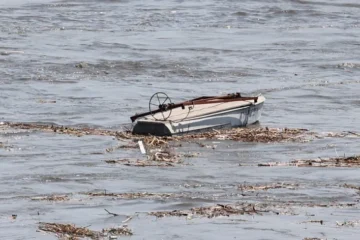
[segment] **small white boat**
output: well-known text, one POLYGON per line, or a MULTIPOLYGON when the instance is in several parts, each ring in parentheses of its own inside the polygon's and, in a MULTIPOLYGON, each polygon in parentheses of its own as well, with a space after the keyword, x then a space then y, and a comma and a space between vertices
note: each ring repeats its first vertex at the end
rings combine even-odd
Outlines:
POLYGON ((149 101, 149 112, 144 113, 132 116, 131 121, 136 122, 133 128, 133 134, 164 136, 168 136, 202 130, 225 127, 242 127, 258 122, 261 116, 261 111, 265 100, 264 96, 260 95, 256 97, 243 97, 238 93, 222 96, 202 97, 176 104, 172 103, 170 98, 164 93, 155 93, 149 101))

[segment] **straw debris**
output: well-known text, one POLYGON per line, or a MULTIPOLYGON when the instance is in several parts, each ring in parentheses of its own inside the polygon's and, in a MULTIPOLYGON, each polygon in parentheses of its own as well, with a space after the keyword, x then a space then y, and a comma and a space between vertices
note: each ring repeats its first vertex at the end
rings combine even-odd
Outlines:
POLYGON ((39 229, 43 231, 57 234, 60 238, 73 239, 81 238, 100 239, 101 237, 105 237, 109 235, 124 236, 128 236, 133 234, 131 230, 126 227, 128 226, 122 226, 115 228, 108 228, 101 231, 94 231, 89 229, 85 227, 77 227, 71 224, 49 223, 41 222, 39 224, 39 229))
POLYGON ((304 140, 304 134, 309 131, 306 129, 290 129, 286 128, 282 129, 274 128, 236 128, 226 129, 214 130, 207 132, 185 135, 172 137, 177 140, 192 140, 196 139, 199 140, 203 139, 204 140, 208 139, 225 140, 239 141, 250 142, 261 142, 265 143, 274 142, 295 141, 299 141, 304 140))
MULTIPOLYGON (((306 207, 318 207, 327 208, 334 207, 338 208, 355 207, 356 205, 356 203, 344 203, 332 202, 322 203, 310 202, 306 203, 300 202, 292 202, 288 204, 289 206, 306 207)), ((283 204, 286 205, 286 203, 283 204)))
POLYGON ((58 234, 63 237, 67 235, 69 237, 88 237, 92 239, 95 239, 99 238, 99 233, 97 232, 84 227, 77 227, 74 225, 68 224, 52 223, 48 223, 40 222, 39 225, 39 229, 46 232, 50 232, 58 234))
POLYGON ((291 189, 295 189, 299 186, 298 184, 284 183, 273 183, 275 184, 267 185, 242 185, 238 186, 238 189, 242 191, 266 191, 270 189, 278 189, 282 188, 291 189))
POLYGON ((266 163, 260 163, 256 166, 261 167, 267 167, 282 166, 296 166, 296 164, 294 164, 286 162, 270 162, 266 163))
POLYGON ((100 135, 113 136, 117 136, 118 133, 113 131, 90 128, 75 128, 71 127, 54 125, 35 123, 17 123, 5 122, 4 125, 14 128, 30 130, 37 130, 57 133, 64 134, 79 136, 88 135, 100 135))
POLYGON ((111 228, 103 229, 102 231, 103 235, 107 235, 124 236, 129 236, 133 235, 132 231, 129 229, 125 225, 120 227, 115 228, 111 228))
POLYGON ((318 158, 319 159, 301 160, 295 160, 290 163, 296 165, 294 166, 303 167, 360 167, 360 156, 352 156, 350 157, 341 157, 324 159, 318 158))
POLYGON ((132 193, 108 193, 105 191, 103 192, 92 192, 84 193, 87 195, 93 197, 111 197, 125 199, 141 199, 139 198, 146 199, 157 199, 172 198, 176 196, 175 194, 169 193, 150 193, 146 192, 140 193, 142 192, 132 193))
POLYGON ((305 160, 294 160, 290 162, 276 162, 260 163, 256 166, 263 167, 273 167, 286 166, 307 167, 360 167, 360 156, 352 156, 350 157, 343 157, 329 158, 325 159, 321 158, 305 160))
POLYGON ((354 189, 360 191, 360 186, 358 186, 350 184, 345 184, 341 186, 345 188, 354 189))
POLYGON ((302 240, 326 240, 324 239, 323 239, 315 237, 316 238, 305 238, 302 240))
POLYGON ((112 152, 119 149, 135 149, 139 148, 138 144, 129 144, 125 145, 120 145, 112 147, 107 148, 105 151, 109 153, 110 152, 112 152))
POLYGON ((354 221, 350 221, 338 222, 337 220, 336 225, 339 226, 348 226, 353 227, 357 226, 360 222, 360 220, 352 220, 354 221))
POLYGON ((68 195, 51 195, 49 196, 44 196, 32 197, 31 200, 36 201, 66 201, 70 200, 70 199, 68 195))
POLYGON ((147 214, 160 218, 165 217, 173 217, 171 216, 180 217, 184 216, 187 217, 197 216, 211 218, 222 216, 239 215, 246 215, 244 214, 253 215, 257 214, 260 215, 265 212, 272 212, 280 215, 280 212, 277 212, 268 208, 269 206, 265 204, 260 204, 243 203, 239 204, 229 205, 218 204, 214 206, 204 207, 192 208, 189 210, 181 210, 167 211, 151 212, 147 214))
POLYGON ((105 160, 106 163, 111 164, 121 164, 126 166, 143 167, 174 167, 175 165, 171 162, 165 162, 146 160, 141 160, 125 159, 122 159, 118 160, 105 160))
POLYGON ((322 220, 311 220, 307 221, 300 222, 302 223, 320 223, 322 226, 324 223, 324 221, 322 220))
POLYGON ((113 164, 120 164, 128 166, 135 166, 139 167, 152 166, 158 166, 162 167, 173 166, 183 163, 183 161, 179 156, 172 152, 170 148, 166 147, 167 148, 161 149, 149 150, 149 153, 146 160, 142 160, 136 159, 138 160, 130 159, 109 160, 105 160, 106 163, 113 164))
POLYGON ((207 132, 203 132, 176 136, 171 137, 167 136, 162 137, 141 135, 134 135, 130 130, 120 131, 116 131, 84 127, 82 128, 78 127, 62 126, 52 124, 38 123, 5 122, 4 122, 3 125, 13 128, 38 130, 79 136, 88 135, 98 135, 113 136, 120 140, 142 140, 147 145, 153 147, 168 145, 170 141, 186 141, 211 139, 222 140, 228 140, 250 142, 261 142, 266 143, 273 142, 302 141, 307 141, 306 136, 312 135, 318 138, 329 137, 333 137, 360 136, 360 134, 353 132, 331 133, 324 133, 316 134, 306 129, 273 128, 240 128, 220 129, 218 130, 214 129, 207 132))
POLYGON ((178 164, 176 163, 180 163, 184 162, 178 156, 171 152, 170 151, 169 149, 161 149, 159 150, 149 154, 148 156, 148 160, 151 161, 160 162, 173 163, 178 164))
POLYGON ((186 153, 182 155, 183 157, 188 158, 192 158, 200 156, 200 153, 186 153))
POLYGON ((139 160, 122 159, 119 159, 117 160, 105 160, 106 163, 111 164, 123 164, 127 163, 131 161, 141 161, 139 160))

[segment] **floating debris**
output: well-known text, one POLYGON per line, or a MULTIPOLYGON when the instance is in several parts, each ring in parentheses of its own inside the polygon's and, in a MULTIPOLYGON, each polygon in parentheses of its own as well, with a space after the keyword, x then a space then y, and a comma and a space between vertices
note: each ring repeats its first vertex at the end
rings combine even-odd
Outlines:
POLYGON ((136 162, 131 162, 125 163, 123 164, 127 166, 144 167, 174 167, 175 165, 169 162, 156 162, 145 160, 137 160, 136 162))
POLYGON ((296 164, 292 164, 287 162, 270 162, 266 163, 260 163, 256 166, 261 167, 267 167, 282 166, 296 166, 296 164))
MULTIPOLYGON (((314 138, 335 137, 360 136, 360 133, 351 132, 333 133, 317 133, 311 132, 307 129, 272 128, 245 128, 215 129, 205 132, 181 135, 160 137, 152 136, 138 135, 132 134, 131 130, 121 131, 117 131, 84 127, 83 128, 41 123, 4 122, 1 124, 13 128, 39 130, 79 136, 88 135, 92 135, 113 136, 120 140, 143 141, 145 145, 152 147, 168 146, 170 141, 184 141, 193 142, 196 140, 227 140, 249 142, 261 142, 265 143, 274 142, 285 142, 289 141, 298 142, 303 142, 311 140, 309 137, 314 138)), ((195 142, 204 147, 207 145, 197 142, 195 142)), ((128 145, 129 148, 135 148, 135 145, 128 145)), ((127 144, 122 146, 127 149, 127 144)), ((216 148, 216 145, 208 147, 216 148)))
POLYGON ((338 222, 337 220, 336 225, 339 226, 348 226, 353 227, 357 226, 360 222, 360 220, 353 220, 355 221, 350 221, 338 222))
POLYGON ((150 150, 146 160, 132 159, 107 160, 105 160, 106 163, 113 164, 120 164, 128 166, 136 166, 140 167, 151 166, 175 166, 175 164, 179 164, 183 163, 183 161, 179 156, 172 152, 171 151, 169 147, 162 149, 156 149, 151 151, 150 150))
POLYGON ((0 55, 7 56, 13 54, 22 54, 25 52, 21 51, 2 51, 1 50, 0 55))
POLYGON ((274 128, 237 128, 227 129, 213 130, 208 132, 172 137, 176 140, 189 140, 193 139, 202 140, 212 139, 221 140, 228 140, 250 142, 261 142, 265 143, 272 142, 297 141, 301 141, 304 140, 304 134, 309 132, 307 129, 290 129, 286 128, 282 129, 274 128))
POLYGON ((42 99, 38 100, 38 103, 56 103, 56 100, 45 100, 42 99))
POLYGON ((343 185, 342 186, 342 187, 347 188, 354 189, 360 191, 360 186, 353 185, 349 184, 345 184, 343 185))
MULTIPOLYGON (((116 136, 120 133, 115 131, 97 129, 91 128, 77 128, 62 126, 53 125, 36 123, 17 123, 5 122, 2 124, 12 128, 25 129, 34 130, 38 130, 63 134, 66 134, 79 136, 88 135, 99 135, 112 136, 116 136)), ((123 136, 123 133, 119 135, 123 136)))
POLYGON ((294 166, 303 167, 360 167, 360 156, 352 156, 350 157, 341 157, 324 159, 320 158, 316 159, 304 160, 295 160, 290 163, 296 165, 294 166))
POLYGON ((192 158, 200 156, 200 153, 186 153, 181 155, 184 157, 187 158, 192 158))
POLYGON ((99 232, 94 231, 87 229, 89 228, 81 227, 77 227, 74 225, 70 224, 50 223, 40 222, 39 225, 39 229, 43 231, 50 232, 62 235, 67 235, 70 237, 88 237, 92 239, 95 239, 99 237, 99 232))
POLYGON ((325 159, 321 158, 306 160, 296 160, 289 162, 276 162, 260 163, 256 166, 263 167, 286 166, 307 167, 360 167, 360 156, 353 156, 349 157, 345 157, 329 158, 325 159))
MULTIPOLYGON (((354 207, 356 206, 356 203, 344 203, 332 202, 322 203, 310 202, 306 203, 298 202, 289 202, 288 206, 305 207, 320 207, 324 208, 335 207, 339 208, 354 207)), ((286 203, 283 204, 286 205, 286 203)))
POLYGON ((112 228, 104 229, 100 232, 91 230, 85 227, 77 227, 74 225, 70 224, 50 223, 40 222, 39 225, 39 229, 46 232, 50 232, 58 234, 61 237, 67 237, 67 239, 74 239, 79 238, 77 237, 83 238, 87 237, 91 239, 99 239, 100 237, 104 237, 110 235, 108 234, 120 236, 122 235, 126 236, 131 235, 133 234, 131 230, 126 227, 128 226, 121 226, 116 228, 112 228))
POLYGON ((298 184, 284 183, 274 183, 276 184, 266 185, 241 185, 237 188, 240 190, 243 191, 265 191, 271 189, 277 189, 282 188, 291 189, 295 189, 299 186, 298 184))
MULTIPOLYGON (((260 204, 242 203, 240 204, 230 205, 226 205, 218 204, 214 206, 194 208, 192 208, 189 210, 183 210, 165 211, 153 212, 147 213, 150 215, 158 217, 158 218, 175 216, 178 217, 186 216, 187 217, 198 216, 212 218, 221 216, 240 215, 248 214, 249 215, 260 214, 264 212, 272 212, 280 215, 280 212, 269 209, 269 205, 265 204, 260 204)), ((290 212, 283 211, 282 214, 287 214, 290 212)))
POLYGON ((136 144, 128 144, 126 145, 120 145, 108 148, 104 151, 108 152, 112 152, 119 149, 137 149, 138 147, 138 145, 136 144))
POLYGON ((172 163, 170 162, 157 162, 149 160, 141 160, 125 159, 121 159, 119 160, 105 160, 106 163, 113 164, 121 164, 126 166, 145 167, 172 167, 176 166, 172 163))
MULTIPOLYGON (((168 137, 162 137, 148 136, 141 139, 143 140, 145 145, 148 146, 153 147, 157 147, 165 145, 168 145, 168 140, 172 140, 172 138, 168 137)), ((133 135, 136 136, 138 135, 133 135)))
POLYGON ((129 163, 131 161, 141 161, 139 160, 123 159, 120 159, 116 160, 105 160, 106 163, 111 164, 122 164, 129 163))
POLYGON ((74 66, 77 68, 84 68, 88 67, 88 64, 85 62, 81 62, 77 64, 74 66))
POLYGON ((49 196, 44 196, 32 197, 31 200, 38 201, 66 201, 70 200, 70 199, 68 195, 51 195, 49 196))
POLYGON ((326 239, 315 238, 317 237, 313 238, 305 238, 302 240, 324 240, 326 239))
POLYGON ((311 220, 307 221, 300 222, 302 223, 320 223, 322 226, 324 223, 324 221, 322 220, 311 220))
POLYGON ((346 132, 352 135, 354 135, 360 137, 360 133, 358 133, 351 131, 346 132))
POLYGON ((123 226, 115 228, 111 228, 103 229, 102 231, 103 235, 107 235, 124 236, 129 236, 133 235, 132 231, 129 229, 128 229, 126 225, 123 226))
POLYGON ((161 199, 168 198, 172 198, 176 197, 176 195, 171 193, 150 193, 146 192, 128 193, 108 193, 105 191, 103 192, 92 192, 84 193, 87 195, 93 197, 112 197, 124 199, 137 199, 141 198, 146 199, 153 199, 157 198, 161 199))
POLYGON ((179 157, 170 151, 170 149, 161 149, 158 151, 156 151, 148 155, 148 159, 149 161, 162 162, 178 164, 183 162, 179 157))
POLYGON ((305 135, 313 134, 306 129, 270 128, 236 128, 215 130, 215 129, 207 132, 167 137, 161 137, 137 135, 132 134, 131 131, 115 131, 91 128, 76 128, 67 126, 63 126, 35 123, 27 123, 5 122, 2 124, 14 128, 39 130, 80 136, 85 135, 99 135, 114 136, 122 140, 130 140, 137 141, 142 140, 146 146, 157 147, 169 145, 169 141, 182 141, 205 140, 209 139, 226 140, 253 142, 273 142, 296 141, 305 141, 305 135))

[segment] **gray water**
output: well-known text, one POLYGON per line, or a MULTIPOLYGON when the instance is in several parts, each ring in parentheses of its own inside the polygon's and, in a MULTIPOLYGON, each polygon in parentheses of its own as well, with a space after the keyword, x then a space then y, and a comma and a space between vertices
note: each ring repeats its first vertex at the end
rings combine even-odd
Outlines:
MULTIPOLYGON (((84 0, 50 1, 0 0, 0 121, 34 122, 72 126, 87 126, 117 130, 130 125, 130 115, 147 110, 148 101, 152 94, 159 91, 166 92, 174 102, 199 96, 239 92, 247 94, 264 94, 267 99, 260 126, 306 128, 316 132, 359 131, 360 117, 358 93, 360 89, 360 4, 354 0, 299 0, 217 1, 213 0, 191 1, 156 1, 84 0), (80 63, 85 63, 83 68, 75 67, 80 63)), ((129 215, 139 212, 180 209, 241 201, 277 201, 356 202, 360 199, 355 190, 340 188, 345 183, 357 184, 360 179, 357 169, 275 167, 271 168, 245 167, 239 165, 278 161, 284 162, 302 158, 329 157, 358 154, 359 138, 321 139, 306 143, 269 143, 216 142, 215 150, 189 145, 176 149, 180 152, 200 152, 199 157, 186 160, 191 164, 172 168, 136 168, 106 164, 103 160, 128 157, 143 158, 137 149, 122 149, 109 153, 104 150, 119 143, 113 137, 99 136, 78 137, 28 130, 10 129, 2 126, 0 136, 3 145, 0 149, 0 239, 56 239, 55 235, 36 232, 39 222, 71 223, 97 230, 118 225, 129 215), (109 198, 88 198, 80 192, 105 190, 112 192, 165 192, 184 193, 192 197, 164 200, 121 200, 109 198), (298 190, 275 190, 242 196, 235 186, 245 183, 272 183, 281 181, 301 184, 298 190), (30 201, 31 197, 51 194, 71 194, 71 200, 66 202, 48 202, 30 201), (121 215, 115 218, 105 212, 104 208, 121 215), (18 214, 17 220, 10 219, 12 214, 18 214)), ((297 216, 245 216, 208 219, 157 218, 141 214, 127 224, 135 232, 131 239, 296 239, 315 237, 331 239, 358 239, 359 227, 336 227, 336 221, 359 220, 359 210, 357 206, 352 208, 300 208, 297 216), (326 221, 324 225, 302 222, 313 218, 326 221)))

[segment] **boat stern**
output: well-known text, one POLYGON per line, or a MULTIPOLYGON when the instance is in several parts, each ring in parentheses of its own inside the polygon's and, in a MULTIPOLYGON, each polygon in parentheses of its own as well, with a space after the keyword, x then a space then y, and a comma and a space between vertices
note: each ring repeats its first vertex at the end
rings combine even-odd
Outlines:
POLYGON ((145 135, 164 136, 169 136, 173 135, 173 132, 171 127, 168 122, 158 121, 157 121, 138 120, 135 125, 132 131, 133 134, 145 135))

